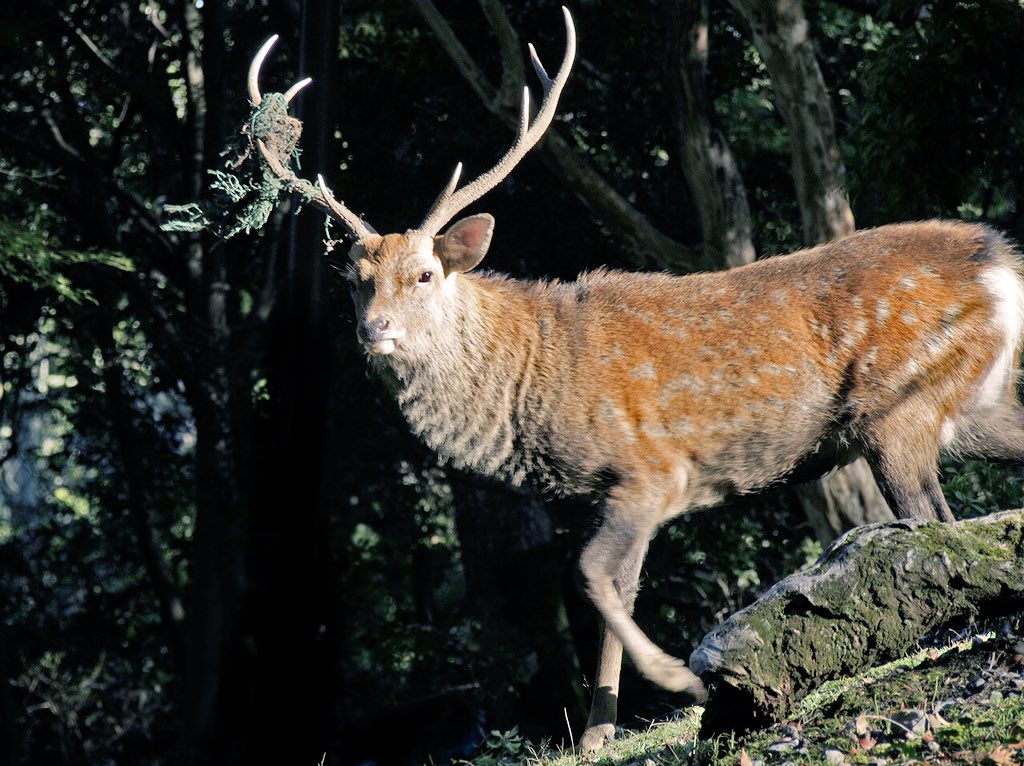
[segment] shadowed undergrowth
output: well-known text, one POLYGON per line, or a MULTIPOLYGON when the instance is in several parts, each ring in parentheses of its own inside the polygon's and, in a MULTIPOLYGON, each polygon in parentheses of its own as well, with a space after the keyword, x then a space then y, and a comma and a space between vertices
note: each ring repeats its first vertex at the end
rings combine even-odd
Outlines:
POLYGON ((1024 616, 1018 615, 983 626, 987 630, 939 639, 908 656, 853 676, 826 683, 802 700, 792 720, 759 731, 704 740, 698 738, 702 708, 694 707, 680 711, 674 719, 628 728, 598 757, 588 758, 533 745, 513 732, 491 733, 474 766, 507 766, 539 764, 554 766, 635 766, 802 766, 812 764, 858 764, 886 766, 897 764, 988 764, 1000 766, 1024 763, 1024 616))

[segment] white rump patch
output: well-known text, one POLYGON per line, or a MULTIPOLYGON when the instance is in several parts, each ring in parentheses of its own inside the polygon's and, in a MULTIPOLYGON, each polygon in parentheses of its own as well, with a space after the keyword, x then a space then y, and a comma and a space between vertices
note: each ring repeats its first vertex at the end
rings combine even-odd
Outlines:
POLYGON ((994 299, 993 322, 1003 335, 1004 341, 994 363, 982 382, 978 395, 978 403, 985 404, 996 401, 1010 389, 1010 376, 1014 368, 1024 328, 1024 286, 1016 273, 1008 266, 995 266, 984 271, 980 277, 981 283, 994 299))

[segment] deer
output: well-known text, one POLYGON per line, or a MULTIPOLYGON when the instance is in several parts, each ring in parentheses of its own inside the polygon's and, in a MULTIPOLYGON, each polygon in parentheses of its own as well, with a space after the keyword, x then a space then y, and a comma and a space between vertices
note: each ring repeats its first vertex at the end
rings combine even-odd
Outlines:
MULTIPOLYGON (((571 282, 524 280, 476 270, 489 250, 496 220, 483 212, 444 226, 506 178, 548 129, 575 59, 576 38, 572 15, 563 7, 567 43, 556 76, 549 78, 532 44, 528 49, 544 95, 532 119, 529 88, 523 87, 521 116, 515 141, 493 167, 460 188, 461 162, 417 228, 382 235, 332 195, 321 175, 316 188, 292 172, 287 157, 256 140, 265 164, 289 191, 302 188, 351 238, 347 278, 354 298, 357 338, 373 370, 391 390, 411 430, 449 465, 545 492, 591 498, 599 512, 598 525, 578 559, 585 590, 604 623, 594 695, 580 749, 596 751, 614 736, 623 652, 652 683, 699 700, 706 693, 700 678, 648 638, 632 617, 642 565, 651 539, 663 524, 682 514, 790 482, 812 478, 864 456, 886 499, 899 518, 954 520, 939 483, 939 456, 1024 462, 1024 412, 1015 396, 1024 326, 1024 281, 1021 255, 1002 234, 982 224, 935 220, 879 226, 829 243, 724 271, 681 276, 596 269, 571 282)), ((248 77, 250 101, 260 104, 259 68, 274 38, 253 58, 248 77)), ((289 88, 288 100, 307 82, 289 88)))

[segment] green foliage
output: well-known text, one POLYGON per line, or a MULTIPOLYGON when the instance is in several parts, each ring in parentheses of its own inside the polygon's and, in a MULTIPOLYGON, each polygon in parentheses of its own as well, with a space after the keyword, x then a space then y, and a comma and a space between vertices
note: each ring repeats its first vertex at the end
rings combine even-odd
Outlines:
POLYGON ((432 684, 455 685, 463 681, 464 664, 448 658, 470 658, 478 650, 461 606, 465 593, 455 535, 451 492, 444 474, 436 468, 422 468, 401 462, 395 480, 383 486, 364 486, 362 493, 349 497, 349 524, 339 526, 336 543, 341 559, 349 563, 342 575, 343 590, 354 595, 361 607, 361 619, 352 627, 354 651, 346 670, 352 684, 379 683, 384 677, 390 680, 375 693, 386 695, 376 704, 400 704, 402 700, 428 693, 418 685, 426 674, 432 684), (395 516, 393 508, 403 508, 403 515, 395 516))
MULTIPOLYGON (((103 392, 96 387, 103 374, 94 357, 75 352, 64 312, 57 312, 40 322, 35 333, 21 340, 32 386, 5 391, 8 443, 0 453, 0 608, 6 623, 0 628, 12 673, 12 699, 19 713, 19 762, 107 762, 115 758, 154 758, 153 744, 171 736, 174 711, 170 692, 178 682, 172 670, 164 628, 149 591, 150 585, 132 525, 125 523, 126 487, 117 449, 102 430, 103 392)), ((177 475, 156 476, 150 488, 151 512, 161 528, 173 519, 165 550, 175 581, 183 587, 182 554, 190 540, 191 502, 178 482, 191 475, 189 454, 180 443, 189 427, 147 368, 145 339, 125 326, 119 334, 127 388, 149 409, 137 425, 151 447, 144 460, 161 464, 177 475)))
POLYGON ((75 283, 73 272, 97 267, 114 269, 124 272, 134 271, 134 264, 124 254, 96 249, 77 251, 53 247, 46 232, 36 230, 0 217, 0 311, 8 308, 14 291, 34 290, 77 304, 85 302, 96 303, 97 299, 87 287, 75 283))
POLYGON ((531 743, 520 734, 517 727, 507 731, 494 730, 489 733, 480 746, 479 753, 471 762, 477 766, 510 766, 527 760, 533 749, 531 743))
POLYGON ((298 162, 299 151, 297 147, 301 126, 297 120, 288 117, 288 106, 282 93, 265 93, 261 104, 256 107, 230 143, 221 153, 225 169, 212 169, 207 172, 214 180, 210 183, 207 198, 200 202, 164 206, 171 218, 160 227, 166 231, 197 232, 207 230, 224 239, 262 229, 272 213, 284 188, 284 182, 267 167, 260 156, 256 142, 262 140, 286 167, 298 162))
POLYGON ((957 518, 967 518, 979 516, 1001 509, 1024 508, 1024 482, 1018 469, 977 461, 966 461, 961 463, 949 462, 943 466, 942 482, 944 493, 952 511, 957 518))
POLYGON ((1024 166, 1024 129, 1019 118, 1024 104, 1024 56, 1018 43, 1024 34, 1024 12, 1010 3, 964 0, 929 5, 927 14, 918 14, 916 3, 889 3, 886 19, 876 27, 871 45, 865 48, 855 76, 864 95, 850 108, 855 123, 849 135, 851 181, 854 198, 872 205, 871 219, 893 220, 941 215, 993 221, 1005 226, 1016 226, 1024 166))

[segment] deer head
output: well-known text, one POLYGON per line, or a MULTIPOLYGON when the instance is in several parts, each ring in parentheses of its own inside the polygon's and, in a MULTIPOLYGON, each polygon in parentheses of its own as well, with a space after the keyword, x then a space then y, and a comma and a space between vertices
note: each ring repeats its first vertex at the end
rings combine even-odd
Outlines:
MULTIPOLYGON (((426 329, 443 321, 455 290, 458 276, 476 267, 487 253, 494 226, 493 216, 481 214, 462 219, 440 234, 441 227, 507 177, 524 156, 538 143, 553 120, 559 97, 573 65, 576 47, 575 27, 569 11, 562 7, 567 37, 562 63, 554 78, 549 77, 531 43, 529 49, 531 60, 543 87, 543 99, 532 122, 529 88, 523 87, 518 133, 510 148, 492 168, 459 189, 462 166, 459 162, 445 188, 441 191, 420 225, 401 234, 381 235, 332 195, 322 176, 318 176, 318 190, 312 201, 343 226, 353 242, 349 254, 352 265, 349 273, 358 315, 358 339, 372 355, 389 355, 401 347, 410 352, 427 343, 426 329)), ((259 139, 256 144, 270 169, 289 185, 305 184, 259 139)), ((262 100, 258 85, 260 65, 277 38, 268 40, 253 59, 248 76, 250 100, 257 106, 262 100)), ((288 101, 309 82, 308 78, 291 87, 284 96, 288 101)))

